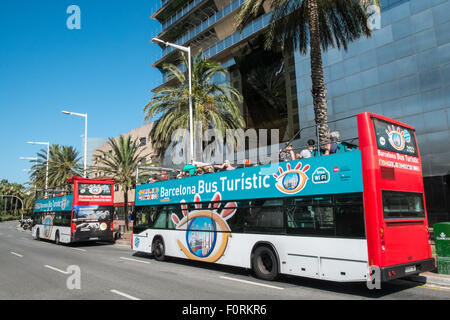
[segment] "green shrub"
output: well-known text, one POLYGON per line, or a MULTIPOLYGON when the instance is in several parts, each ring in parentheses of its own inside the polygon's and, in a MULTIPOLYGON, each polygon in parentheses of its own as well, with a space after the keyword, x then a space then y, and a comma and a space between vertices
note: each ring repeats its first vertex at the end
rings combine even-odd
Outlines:
POLYGON ((2 222, 18 220, 21 218, 21 215, 2 214, 0 214, 0 222, 2 222))

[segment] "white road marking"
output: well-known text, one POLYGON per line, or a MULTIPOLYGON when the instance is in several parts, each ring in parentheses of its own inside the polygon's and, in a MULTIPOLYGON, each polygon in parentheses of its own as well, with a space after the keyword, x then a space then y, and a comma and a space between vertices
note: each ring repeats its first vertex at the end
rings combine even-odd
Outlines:
POLYGON ((127 298, 131 300, 142 300, 138 298, 132 296, 119 291, 112 289, 114 290, 110 290, 110 292, 120 295, 127 298))
POLYGON ((59 272, 63 274, 70 274, 67 272, 54 267, 47 265, 45 265, 46 268, 59 272))
POLYGON ((69 247, 74 250, 86 252, 87 250, 79 248, 77 248, 69 247))
POLYGON ((13 252, 9 252, 12 254, 19 257, 23 257, 23 255, 13 252))
POLYGON ((120 257, 120 259, 131 261, 142 263, 146 264, 150 264, 150 262, 140 260, 129 258, 124 257, 120 257))
POLYGON ((270 285, 254 282, 244 280, 233 278, 222 276, 220 278, 228 280, 240 282, 253 285, 265 287, 280 290, 284 290, 284 288, 270 285))

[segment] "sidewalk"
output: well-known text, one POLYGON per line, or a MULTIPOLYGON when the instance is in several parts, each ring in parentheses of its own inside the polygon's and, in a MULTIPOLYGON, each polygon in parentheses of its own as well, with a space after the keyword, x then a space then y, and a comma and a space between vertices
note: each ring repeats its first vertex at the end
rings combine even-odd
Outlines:
MULTIPOLYGON (((429 285, 450 288, 450 275, 440 274, 432 272, 425 272, 418 275, 412 276, 405 278, 411 281, 429 285)), ((436 262, 437 258, 435 254, 432 255, 436 262)), ((433 243, 432 248, 434 245, 433 243)))
POLYGON ((115 243, 116 244, 124 246, 125 245, 129 247, 131 247, 131 242, 132 234, 123 234, 121 238, 116 240, 115 243))
POLYGON ((415 276, 411 276, 405 279, 407 279, 416 282, 429 285, 443 287, 450 288, 450 275, 439 274, 430 272, 426 272, 415 276))

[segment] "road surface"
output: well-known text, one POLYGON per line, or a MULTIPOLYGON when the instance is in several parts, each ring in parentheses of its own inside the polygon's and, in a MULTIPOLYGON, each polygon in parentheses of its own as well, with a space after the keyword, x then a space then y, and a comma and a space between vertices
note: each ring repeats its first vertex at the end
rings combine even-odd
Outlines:
POLYGON ((293 277, 282 277, 276 282, 267 282, 254 278, 249 271, 238 268, 206 264, 177 259, 172 259, 167 262, 159 262, 148 256, 134 254, 128 246, 101 244, 58 246, 50 242, 33 240, 29 232, 16 230, 16 222, 0 223, 0 299, 34 299, 57 300, 61 299, 78 300, 88 299, 117 300, 267 300, 350 299, 354 300, 377 299, 401 300, 436 299, 450 299, 450 289, 424 286, 417 283, 401 280, 382 285, 382 290, 368 290, 365 284, 357 283, 336 283, 293 277), (80 289, 73 289, 75 282, 72 281, 72 290, 68 286, 68 279, 76 273, 67 273, 69 266, 77 266, 80 271, 80 289))

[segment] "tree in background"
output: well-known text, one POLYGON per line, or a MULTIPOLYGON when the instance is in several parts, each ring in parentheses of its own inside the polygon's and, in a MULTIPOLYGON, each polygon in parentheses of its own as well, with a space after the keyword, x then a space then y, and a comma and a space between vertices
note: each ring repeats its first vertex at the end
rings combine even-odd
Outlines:
MULTIPOLYGON (((48 188, 55 188, 66 184, 69 177, 82 175, 83 168, 80 162, 79 153, 71 146, 62 146, 55 144, 50 146, 49 152, 48 175, 48 188)), ((33 164, 30 175, 31 183, 38 189, 45 189, 46 171, 47 153, 46 149, 42 149, 37 154, 38 161, 31 161, 33 164)))
POLYGON ((139 149, 137 145, 137 140, 133 140, 129 137, 120 136, 118 139, 109 138, 108 144, 112 151, 113 152, 100 151, 101 155, 96 158, 98 164, 96 167, 93 167, 93 171, 98 172, 103 178, 115 178, 116 183, 120 185, 124 193, 124 205, 126 229, 129 230, 128 219, 128 191, 135 187, 136 173, 137 168, 141 162, 149 155, 141 155, 143 149, 139 149))
POLYGON ((29 196, 27 188, 20 184, 16 183, 11 183, 5 179, 0 180, 0 213, 8 213, 13 215, 17 215, 20 210, 27 209, 26 204, 26 198, 29 196))
POLYGON ((48 176, 49 186, 56 187, 63 185, 67 183, 67 179, 74 176, 82 176, 83 172, 83 167, 81 164, 79 154, 72 146, 58 146, 55 153, 51 155, 51 160, 49 164, 49 174, 48 176))
MULTIPOLYGON (((192 60, 192 96, 194 121, 202 123, 202 134, 207 130, 213 128, 222 132, 224 138, 226 129, 233 129, 244 128, 245 123, 237 103, 242 101, 242 97, 238 90, 230 86, 215 83, 214 78, 226 74, 227 70, 218 63, 202 57, 202 53, 198 53, 192 60)), ((169 75, 177 80, 177 85, 163 88, 157 91, 148 105, 144 108, 145 120, 149 121, 155 118, 160 117, 155 123, 149 135, 157 155, 162 158, 172 142, 172 134, 178 129, 189 128, 189 78, 187 66, 185 72, 172 64, 165 64, 163 68, 169 75)), ((184 55, 184 65, 188 66, 188 59, 184 55)))
POLYGON ((370 37, 372 32, 368 25, 368 9, 371 4, 379 5, 379 0, 265 0, 245 0, 237 19, 238 29, 242 30, 253 18, 261 14, 264 5, 269 5, 273 12, 266 36, 265 48, 299 49, 302 55, 306 55, 309 49, 311 64, 312 94, 314 107, 315 121, 318 126, 320 145, 329 143, 329 135, 326 94, 327 94, 324 78, 322 58, 322 51, 326 51, 331 47, 343 48, 347 50, 348 44, 363 36, 370 37))

